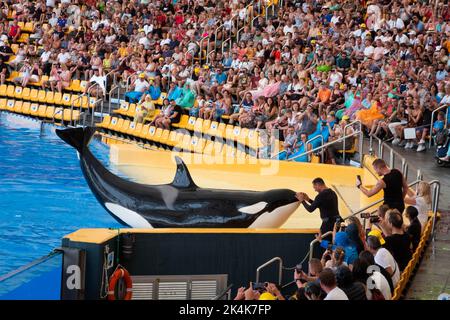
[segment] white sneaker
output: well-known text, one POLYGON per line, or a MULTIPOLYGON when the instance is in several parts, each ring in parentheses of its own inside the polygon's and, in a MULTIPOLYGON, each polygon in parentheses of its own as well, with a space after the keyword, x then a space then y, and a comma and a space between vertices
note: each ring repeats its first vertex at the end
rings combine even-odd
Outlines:
POLYGON ((418 145, 417 152, 421 152, 425 150, 426 150, 426 148, 425 143, 421 143, 418 145))
POLYGON ((401 140, 399 138, 395 138, 392 142, 392 145, 398 145, 399 144, 401 140))
POLYGON ((410 143, 409 141, 405 144, 404 149, 410 149, 411 147, 411 142, 410 143))
POLYGON ((425 140, 421 139, 419 143, 419 145, 424 144, 425 144, 425 140))
POLYGON ((414 147, 414 142, 410 142, 408 150, 409 149, 413 149, 414 147))

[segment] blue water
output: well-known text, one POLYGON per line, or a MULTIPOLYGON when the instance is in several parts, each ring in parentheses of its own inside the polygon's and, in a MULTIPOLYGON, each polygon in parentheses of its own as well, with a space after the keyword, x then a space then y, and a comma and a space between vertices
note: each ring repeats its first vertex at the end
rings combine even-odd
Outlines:
MULTIPOLYGON (((57 137, 52 126, 46 126, 43 136, 35 124, 6 119, 0 113, 0 275, 7 273, 42 256, 47 254, 56 247, 60 246, 62 237, 80 228, 107 227, 121 227, 99 204, 91 192, 83 178, 75 150, 68 146, 57 137)), ((100 143, 94 143, 93 147, 95 154, 107 162, 108 151, 107 147, 100 143)))

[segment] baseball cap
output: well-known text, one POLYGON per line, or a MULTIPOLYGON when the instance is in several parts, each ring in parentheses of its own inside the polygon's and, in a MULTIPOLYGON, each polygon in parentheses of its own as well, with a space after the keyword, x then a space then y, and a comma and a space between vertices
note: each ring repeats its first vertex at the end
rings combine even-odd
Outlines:
POLYGON ((260 295, 259 300, 276 300, 276 297, 272 295, 272 294, 268 292, 265 292, 260 295))
POLYGON ((378 238, 380 242, 381 245, 384 245, 385 243, 385 241, 380 230, 376 229, 371 230, 368 234, 368 236, 374 236, 378 238))

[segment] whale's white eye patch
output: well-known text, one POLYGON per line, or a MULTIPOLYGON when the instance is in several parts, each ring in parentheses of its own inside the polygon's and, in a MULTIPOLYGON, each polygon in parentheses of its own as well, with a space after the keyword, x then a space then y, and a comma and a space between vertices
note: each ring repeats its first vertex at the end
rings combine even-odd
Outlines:
POLYGON ((258 202, 258 203, 238 209, 240 212, 248 214, 255 214, 259 212, 264 209, 267 205, 267 203, 265 202, 258 202))
POLYGON ((151 224, 147 220, 137 213, 129 209, 119 205, 112 203, 105 203, 106 208, 116 216, 128 225, 133 228, 152 228, 151 224))

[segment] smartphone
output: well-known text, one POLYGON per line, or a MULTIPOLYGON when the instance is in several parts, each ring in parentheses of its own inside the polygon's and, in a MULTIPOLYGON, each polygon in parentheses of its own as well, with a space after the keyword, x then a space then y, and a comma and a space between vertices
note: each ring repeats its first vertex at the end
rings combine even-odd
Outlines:
POLYGON ((252 289, 252 290, 256 290, 258 291, 265 290, 266 286, 266 283, 261 283, 253 282, 251 283, 252 289))

